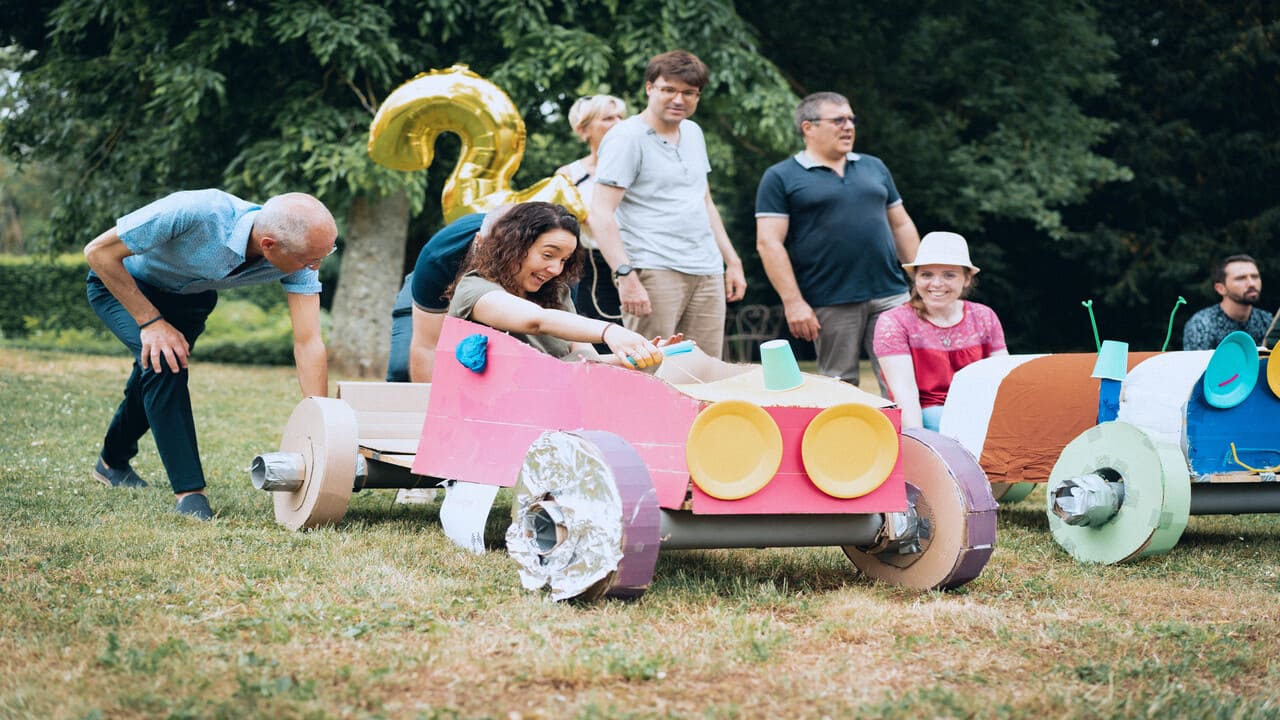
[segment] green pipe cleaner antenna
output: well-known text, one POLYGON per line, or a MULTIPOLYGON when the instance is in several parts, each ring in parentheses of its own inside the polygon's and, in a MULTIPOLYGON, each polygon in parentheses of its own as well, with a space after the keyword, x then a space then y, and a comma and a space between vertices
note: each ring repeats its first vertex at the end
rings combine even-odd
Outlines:
POLYGON ((1081 303, 1088 311, 1093 332, 1095 343, 1096 351, 1100 352, 1101 348, 1101 344, 1098 330, 1092 307, 1093 301, 1090 299, 1081 303))
POLYGON ((1165 351, 1170 341, 1172 332, 1172 328, 1174 317, 1179 307, 1187 303, 1187 301, 1182 296, 1178 296, 1169 317, 1168 327, 1165 340, 1160 352, 1165 351))

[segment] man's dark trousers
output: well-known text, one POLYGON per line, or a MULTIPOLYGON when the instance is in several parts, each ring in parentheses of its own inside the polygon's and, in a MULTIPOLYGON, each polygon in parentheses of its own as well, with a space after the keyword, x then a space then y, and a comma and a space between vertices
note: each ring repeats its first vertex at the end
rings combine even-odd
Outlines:
MULTIPOLYGON (((161 358, 159 368, 144 371, 139 363, 142 347, 138 324, 106 287, 95 273, 90 272, 87 281, 87 292, 90 305, 112 333, 128 348, 134 359, 133 369, 125 387, 123 399, 114 416, 103 441, 102 458, 111 468, 124 468, 138 452, 138 440, 150 430, 174 493, 200 490, 205 486, 188 386, 188 371, 184 368, 175 374, 161 358)), ((192 350, 217 302, 217 292, 212 290, 186 295, 164 291, 135 279, 139 288, 169 324, 181 331, 192 350)))

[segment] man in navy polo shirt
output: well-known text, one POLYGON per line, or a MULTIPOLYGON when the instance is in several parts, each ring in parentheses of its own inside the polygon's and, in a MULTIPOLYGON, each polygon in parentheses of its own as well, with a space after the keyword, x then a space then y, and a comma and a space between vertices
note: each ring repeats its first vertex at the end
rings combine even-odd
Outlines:
POLYGON ((768 277, 783 302, 790 331, 797 338, 815 341, 820 373, 858 385, 860 350, 864 348, 871 361, 883 395, 888 393, 872 349, 875 322, 880 313, 907 302, 909 295, 900 264, 912 262, 920 242, 918 231, 906 211, 886 165, 877 157, 853 152, 857 120, 846 97, 824 91, 806 97, 795 110, 795 122, 806 146, 802 152, 767 169, 756 194, 757 248, 768 277))
POLYGON ((205 479, 200 460, 188 386, 188 357, 218 299, 216 290, 279 280, 287 294, 298 379, 304 396, 326 396, 328 387, 326 355, 320 329, 318 265, 335 249, 337 230, 333 217, 318 199, 302 193, 279 194, 260 206, 213 189, 175 193, 124 216, 86 246, 88 299, 95 312, 134 356, 133 369, 120 404, 107 431, 93 477, 109 487, 141 488, 147 485, 129 466, 138 449, 137 442, 149 429, 177 500, 177 512, 206 521, 214 514, 204 493, 205 479))

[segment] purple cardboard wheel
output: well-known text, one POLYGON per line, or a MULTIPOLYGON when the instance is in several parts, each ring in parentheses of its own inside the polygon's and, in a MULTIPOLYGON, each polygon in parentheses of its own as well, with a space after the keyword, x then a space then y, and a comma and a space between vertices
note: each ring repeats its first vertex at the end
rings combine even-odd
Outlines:
POLYGON ((914 544, 868 548, 844 546, 845 553, 858 568, 871 578, 919 590, 956 588, 976 578, 986 565, 995 545, 997 504, 992 495, 989 481, 973 456, 955 441, 930 430, 912 429, 902 434, 901 454, 909 501, 915 513, 886 513, 886 526, 914 514, 920 532, 914 544))
POLYGON ((506 535, 508 552, 516 561, 523 586, 531 591, 549 587, 552 599, 592 601, 607 597, 635 598, 641 596, 651 582, 658 551, 660 513, 652 481, 639 455, 625 440, 611 433, 590 431, 570 432, 546 431, 530 446, 514 489, 513 521, 506 535))

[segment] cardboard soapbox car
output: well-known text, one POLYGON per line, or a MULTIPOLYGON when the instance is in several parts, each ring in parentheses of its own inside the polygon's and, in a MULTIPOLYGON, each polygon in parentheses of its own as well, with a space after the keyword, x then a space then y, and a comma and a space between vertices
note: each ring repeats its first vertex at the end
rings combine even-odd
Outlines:
POLYGON ((254 484, 273 493, 277 520, 294 530, 340 521, 353 492, 369 488, 499 486, 515 490, 507 546, 529 590, 549 586, 554 599, 639 596, 651 582, 658 549, 838 546, 869 577, 917 589, 954 588, 979 576, 994 547, 996 506, 985 474, 958 442, 926 430, 899 432, 899 410, 884 400, 834 379, 798 373, 800 386, 784 391, 765 391, 762 366, 727 364, 698 351, 668 358, 653 375, 595 363, 557 360, 489 328, 449 317, 437 348, 434 384, 340 383, 339 398, 307 398, 296 407, 285 429, 280 451, 254 458, 254 484), (484 369, 470 370, 457 359, 460 343, 473 348, 482 337, 484 369))
POLYGON ((1103 344, 1103 354, 1018 355, 985 359, 960 370, 952 383, 940 430, 966 447, 978 460, 1003 504, 1040 483, 1046 483, 1045 509, 1054 538, 1071 556, 1083 562, 1115 563, 1168 552, 1179 540, 1191 515, 1280 512, 1280 364, 1246 334, 1238 331, 1225 338, 1215 350, 1129 353, 1123 343, 1103 344))

